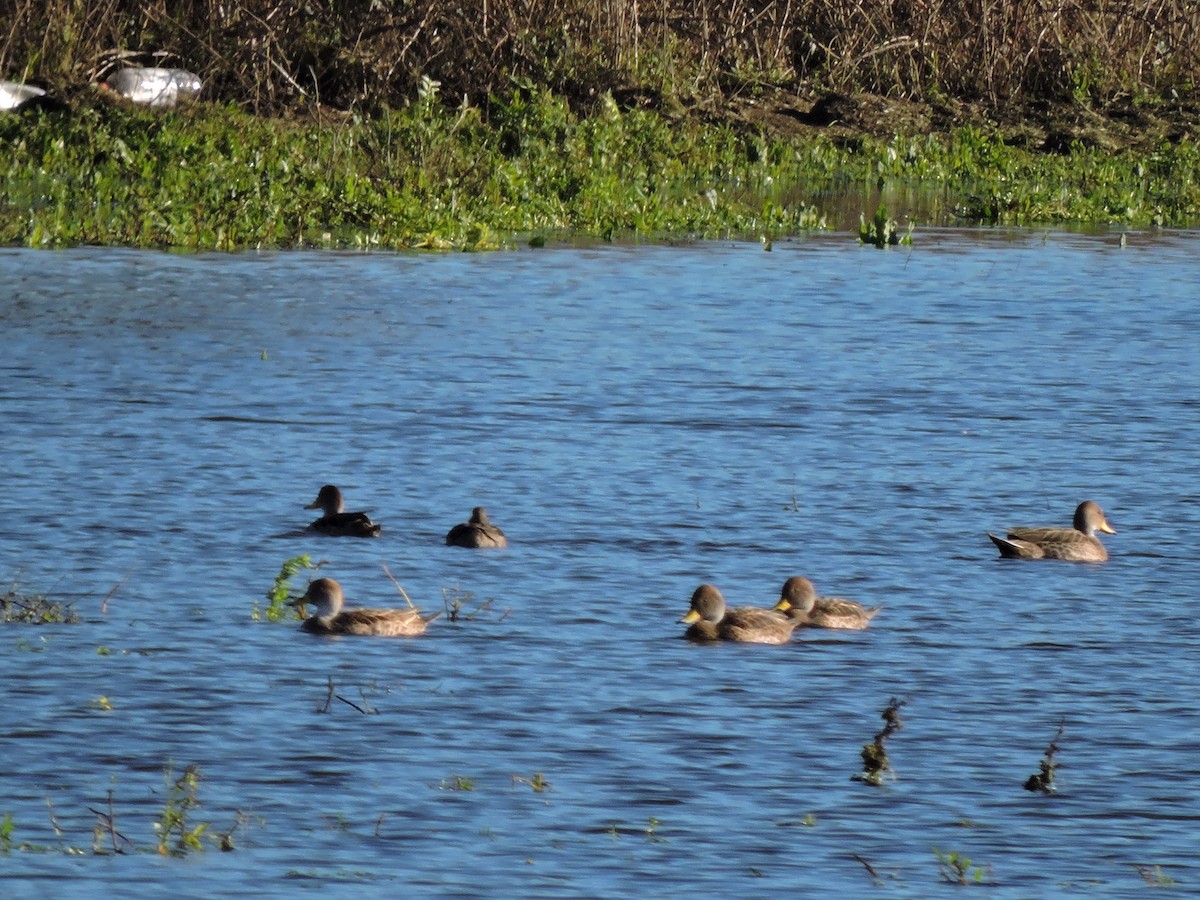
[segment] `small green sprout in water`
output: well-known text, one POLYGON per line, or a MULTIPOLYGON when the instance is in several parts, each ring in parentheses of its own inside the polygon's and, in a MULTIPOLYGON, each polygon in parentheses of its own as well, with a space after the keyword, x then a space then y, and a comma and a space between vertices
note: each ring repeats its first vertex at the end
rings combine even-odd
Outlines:
POLYGON ((873 218, 868 222, 864 214, 860 213, 859 241, 863 244, 870 244, 880 248, 898 245, 911 245, 912 241, 913 226, 911 222, 908 231, 902 234, 896 221, 889 217, 885 204, 880 204, 873 218))
POLYGON ((188 765, 177 779, 169 763, 163 772, 167 788, 167 797, 161 815, 154 825, 158 835, 157 851, 162 855, 185 855, 189 852, 205 850, 202 839, 210 823, 202 823, 189 827, 189 815, 199 806, 198 791, 201 775, 197 765, 188 765))
POLYGON ((541 793, 553 790, 550 782, 546 780, 541 772, 536 772, 530 777, 526 777, 518 775, 512 775, 512 782, 514 785, 519 784, 526 784, 530 786, 533 791, 541 793))
POLYGON ((443 779, 439 784, 439 789, 443 790, 458 791, 474 791, 474 782, 469 778, 455 774, 449 779, 443 779))
POLYGON ((1176 883, 1173 878, 1166 874, 1160 865, 1149 865, 1133 863, 1132 866, 1144 880, 1147 884, 1157 887, 1173 887, 1176 883))
POLYGON ((934 846, 933 850, 938 861, 939 874, 946 882, 966 886, 972 884, 981 884, 988 875, 987 869, 973 864, 971 859, 954 852, 944 853, 934 846))
POLYGON ((7 854, 11 851, 13 845, 13 841, 12 837, 15 827, 14 819, 11 813, 5 813, 2 819, 0 819, 0 852, 7 854))
POLYGON ((1032 792, 1041 792, 1048 795, 1056 793, 1055 780, 1055 771, 1058 765, 1055 760, 1055 755, 1060 749, 1059 742, 1063 735, 1065 727, 1065 719, 1060 722, 1058 730, 1048 747, 1040 764, 1040 772, 1029 776, 1024 785, 1025 789, 1032 792))
POLYGON ((326 561, 313 563, 309 555, 304 554, 289 559, 284 562, 271 587, 266 594, 268 604, 265 611, 261 611, 256 603, 251 615, 256 621, 264 616, 268 621, 276 622, 303 616, 299 610, 293 611, 289 604, 293 597, 291 580, 303 570, 318 570, 326 561))
POLYGON ((645 830, 645 834, 650 841, 656 843, 667 843, 668 839, 658 834, 657 830, 658 826, 662 824, 660 820, 654 817, 649 817, 647 826, 645 830))
POLYGON ((884 726, 875 736, 872 742, 863 746, 861 753, 865 770, 852 778, 876 786, 882 784, 886 773, 892 770, 885 748, 885 742, 893 733, 903 727, 898 711, 907 702, 893 697, 881 716, 885 722, 884 726))

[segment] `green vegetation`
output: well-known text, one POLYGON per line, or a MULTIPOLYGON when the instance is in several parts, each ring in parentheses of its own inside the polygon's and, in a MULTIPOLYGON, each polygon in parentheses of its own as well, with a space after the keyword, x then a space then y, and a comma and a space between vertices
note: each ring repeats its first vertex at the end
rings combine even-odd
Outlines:
POLYGON ((13 622, 29 624, 68 623, 79 623, 79 617, 70 604, 51 600, 43 595, 30 595, 18 593, 15 585, 0 597, 0 622, 13 622))
POLYGON ((913 223, 909 225, 907 232, 901 233, 897 222, 889 216, 885 205, 880 204, 873 218, 869 221, 865 219, 865 214, 860 214, 859 242, 865 244, 871 244, 878 248, 899 245, 911 245, 912 239, 913 223))
POLYGON ((188 765, 177 779, 172 768, 169 764, 164 773, 167 790, 167 796, 161 815, 154 825, 158 837, 157 850, 160 855, 185 855, 191 851, 204 851, 203 837, 210 823, 190 824, 188 820, 191 813, 199 805, 198 790, 201 778, 199 768, 194 765, 188 765))
MULTIPOLYGON (((788 4, 611 4, 574 0, 539 9, 499 0, 472 17, 444 0, 419 5, 306 3, 304 16, 276 16, 269 0, 177 9, 162 0, 20 3, 0 49, 0 74, 43 81, 63 106, 0 116, 0 243, 52 248, 82 243, 210 250, 273 247, 484 249, 521 243, 539 247, 558 235, 625 238, 745 236, 764 240, 824 226, 823 204, 848 195, 875 206, 879 189, 927 186, 942 221, 1018 224, 1066 222, 1183 225, 1200 221, 1200 118, 1194 85, 1200 84, 1200 7, 1183 0, 1028 5, 1002 0, 971 16, 946 16, 940 3, 862 5, 858 0, 803 0, 788 4), (184 65, 205 78, 204 102, 172 111, 133 109, 88 84, 127 61, 184 65)), ((874 230, 869 243, 897 233, 874 230)))
POLYGON ((266 594, 268 605, 263 611, 256 603, 252 611, 252 618, 256 620, 265 617, 268 621, 276 622, 300 617, 300 612, 290 607, 290 602, 296 595, 292 590, 292 579, 302 571, 318 569, 325 561, 313 563, 309 555, 305 554, 285 560, 272 585, 266 594))
POLYGON ((971 859, 954 852, 943 852, 935 847, 934 852, 938 862, 939 873, 945 882, 966 886, 972 884, 982 884, 989 873, 985 868, 973 864, 971 859))

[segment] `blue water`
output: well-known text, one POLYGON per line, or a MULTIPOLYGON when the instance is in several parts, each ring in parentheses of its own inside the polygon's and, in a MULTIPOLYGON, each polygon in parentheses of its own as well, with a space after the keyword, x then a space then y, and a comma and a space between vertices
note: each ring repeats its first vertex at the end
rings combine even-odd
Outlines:
POLYGON ((1198 570, 1191 544, 1200 524, 1200 266, 1194 234, 1091 235, 925 230, 911 249, 876 251, 839 235, 776 243, 558 249, 475 255, 402 256, 307 253, 183 256, 111 250, 0 251, 0 422, 6 479, 0 509, 0 583, 74 603, 80 624, 0 627, 1 814, 12 814, 12 850, 0 856, 0 889, 8 897, 336 892, 388 896, 761 896, 847 893, 923 898, 944 885, 934 848, 963 855, 1002 896, 1141 895, 1156 872, 1186 891, 1200 890, 1200 759, 1198 570), (462 597, 473 618, 436 622, 421 639, 321 639, 251 618, 284 560, 306 552, 359 606, 403 606, 381 562, 425 610, 462 597), (712 580, 733 604, 769 605, 789 575, 806 574, 824 591, 886 606, 866 633, 806 631, 786 646, 693 646, 679 639, 691 590, 712 580), (1076 503, 1096 499, 1116 526, 1105 565, 999 561, 984 532, 1021 524, 1069 524, 1076 503), (168 799, 164 770, 202 772, 191 824, 234 833, 235 851, 158 856, 154 826, 168 799), (305 536, 308 503, 328 481, 385 527, 374 542, 305 536), (851 779, 891 697, 903 698, 903 729, 887 742, 895 776, 878 788, 851 779), (444 547, 443 535, 483 504, 512 545, 494 553, 444 547), (1056 797, 1022 790, 1062 722, 1056 797), (124 854, 94 828, 111 805, 124 854))

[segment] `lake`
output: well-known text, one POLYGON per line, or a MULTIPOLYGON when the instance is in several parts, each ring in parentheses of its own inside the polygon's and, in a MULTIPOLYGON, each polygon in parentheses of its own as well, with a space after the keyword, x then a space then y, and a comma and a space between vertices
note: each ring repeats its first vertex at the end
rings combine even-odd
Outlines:
POLYGON ((911 248, 862 248, 844 233, 760 244, 568 247, 484 254, 404 255, 301 252, 190 256, 94 248, 55 252, 0 249, 0 402, 5 470, 0 579, 20 592, 72 603, 80 623, 3 626, 1 814, 12 817, 0 873, 7 897, 127 895, 631 896, 928 895, 961 872, 1005 896, 1140 895, 1153 883, 1199 889, 1200 762, 1198 567, 1190 539, 1200 524, 1200 258, 1196 233, 1132 233, 923 229, 911 248), (691 645, 678 622, 696 585, 709 580, 735 605, 772 606, 786 577, 802 574, 828 593, 885 606, 866 632, 803 630, 788 645, 691 645), (320 638, 254 617, 285 560, 305 553, 344 585, 351 606, 404 606, 384 567, 424 610, 462 606, 417 639, 320 638), (1099 501, 1116 527, 1104 565, 1000 560, 986 535, 1014 525, 1069 525, 1077 502, 1099 501), (311 535, 305 506, 328 481, 384 526, 375 541, 311 535), (447 548, 443 535, 479 504, 509 536, 508 550, 447 548), (893 770, 881 787, 852 780, 892 698, 904 725, 885 744, 893 770), (155 826, 174 810, 189 831, 208 822, 201 853, 158 855, 155 826), (1055 740, 1055 796, 1023 790, 1055 740), (232 853, 209 839, 232 831, 232 853))

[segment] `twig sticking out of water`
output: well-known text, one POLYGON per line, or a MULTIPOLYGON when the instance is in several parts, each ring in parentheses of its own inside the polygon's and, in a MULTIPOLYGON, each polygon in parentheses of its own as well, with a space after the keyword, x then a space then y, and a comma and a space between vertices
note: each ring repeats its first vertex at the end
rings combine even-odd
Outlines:
POLYGON ((865 771, 852 777, 855 780, 877 786, 882 784, 885 774, 892 769, 885 748, 885 741, 903 726, 899 716, 899 710, 907 702, 893 697, 881 715, 884 721, 884 726, 875 736, 872 742, 863 746, 861 754, 865 771))
POLYGON ((99 852, 99 839, 101 835, 107 834, 111 840, 113 854, 120 854, 124 852, 119 841, 123 842, 133 849, 134 843, 118 831, 115 826, 115 813, 113 799, 113 792, 110 788, 108 792, 108 811, 104 812, 89 806, 88 810, 97 816, 98 822, 95 828, 93 847, 95 852, 99 852))
MULTIPOLYGON (((469 621, 482 613, 489 611, 494 602, 490 599, 481 602, 474 610, 464 613, 464 607, 473 600, 473 592, 463 591, 456 585, 452 588, 442 587, 443 602, 448 622, 469 621)), ((508 615, 507 609, 504 615, 508 615)))
POLYGON ((852 858, 860 863, 865 869, 868 874, 876 884, 881 884, 883 880, 871 864, 864 858, 860 855, 856 854, 852 854, 852 858))
POLYGON ((1059 742, 1064 734, 1065 726, 1065 716, 1060 722, 1058 730, 1048 747, 1040 764, 1040 772, 1030 775, 1024 784, 1026 790, 1033 792, 1039 791, 1045 794, 1050 795, 1055 793, 1054 774, 1058 764, 1055 761, 1055 755, 1060 749, 1059 742))
POLYGON ((336 699, 350 706, 362 714, 366 715, 374 711, 367 703, 367 709, 355 703, 336 693, 336 688, 331 676, 327 676, 327 696, 323 705, 317 709, 317 712, 326 714, 331 711, 332 700, 336 699))
POLYGON ((107 593, 104 597, 101 603, 100 610, 101 614, 107 614, 109 601, 112 599, 128 580, 128 575, 114 585, 107 593))
POLYGON ((388 578, 389 578, 408 604, 410 608, 415 608, 415 606, 407 594, 402 586, 392 574, 386 563, 381 563, 383 569, 388 578))

